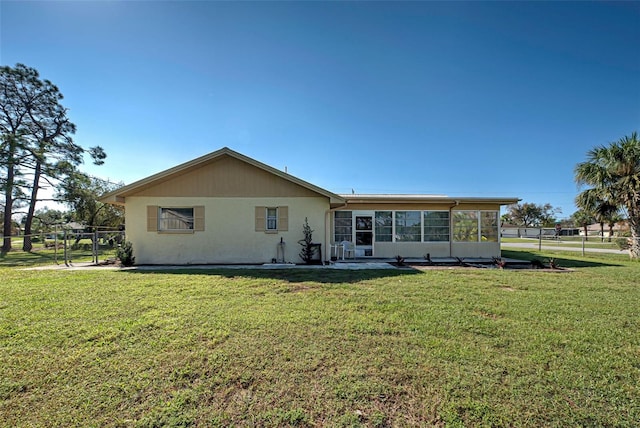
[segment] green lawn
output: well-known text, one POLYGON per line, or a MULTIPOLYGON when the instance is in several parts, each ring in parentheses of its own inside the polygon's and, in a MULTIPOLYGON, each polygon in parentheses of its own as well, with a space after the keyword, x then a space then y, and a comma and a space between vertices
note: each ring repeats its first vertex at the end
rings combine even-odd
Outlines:
POLYGON ((27 271, 17 267, 0 267, 0 426, 371 426, 636 426, 640 418, 640 263, 629 262, 627 256, 610 254, 582 258, 574 254, 509 251, 503 255, 518 258, 552 258, 573 272, 554 272, 484 269, 360 271, 306 270, 189 270, 169 272, 103 271, 27 271))

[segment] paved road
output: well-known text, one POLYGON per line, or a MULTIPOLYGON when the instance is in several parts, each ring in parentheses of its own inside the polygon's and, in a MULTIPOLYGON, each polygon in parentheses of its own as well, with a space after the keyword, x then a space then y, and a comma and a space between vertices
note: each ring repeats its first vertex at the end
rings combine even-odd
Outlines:
MULTIPOLYGON (((572 251, 578 252, 582 252, 582 246, 563 246, 556 244, 548 244, 543 242, 542 247, 543 250, 572 251)), ((513 248, 520 248, 539 249, 539 243, 535 242, 530 243, 502 243, 500 247, 504 249, 513 248)), ((594 248, 585 247, 585 252, 601 253, 624 254, 628 254, 627 250, 612 249, 594 248)))

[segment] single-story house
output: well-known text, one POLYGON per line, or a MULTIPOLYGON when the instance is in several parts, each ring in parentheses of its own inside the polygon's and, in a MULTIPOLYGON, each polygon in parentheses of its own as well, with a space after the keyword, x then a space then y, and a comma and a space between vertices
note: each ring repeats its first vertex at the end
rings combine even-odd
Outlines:
POLYGON ((219 150, 143 179, 103 195, 102 202, 124 206, 127 239, 132 243, 136 262, 140 264, 189 264, 264 263, 274 261, 300 263, 302 231, 306 219, 313 232, 313 242, 319 244, 319 260, 330 260, 339 248, 348 248, 348 255, 357 258, 421 257, 500 257, 500 206, 518 202, 519 198, 466 197, 462 198, 437 195, 338 195, 224 147, 219 150))
MULTIPOLYGON (((617 236, 621 236, 626 232, 630 231, 629 223, 624 219, 623 221, 617 222, 612 229, 613 234, 610 234, 610 229, 608 223, 604 223, 604 232, 603 237, 605 238, 617 236)), ((600 236, 601 232, 601 227, 600 223, 594 223, 587 226, 587 230, 588 236, 600 236)), ((579 235, 584 237, 584 229, 582 226, 579 230, 579 235)))

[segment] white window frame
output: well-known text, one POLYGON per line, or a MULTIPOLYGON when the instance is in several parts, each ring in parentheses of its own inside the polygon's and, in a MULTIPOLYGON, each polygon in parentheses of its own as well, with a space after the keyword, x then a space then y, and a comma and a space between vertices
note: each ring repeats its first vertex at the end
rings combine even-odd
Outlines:
MULTIPOLYGON (((452 228, 451 233, 453 242, 458 243, 476 243, 480 242, 480 210, 456 210, 452 212, 451 225, 452 228), (475 214, 475 239, 471 240, 462 240, 456 239, 456 223, 455 221, 456 213, 471 213, 475 214)), ((471 238, 472 234, 468 236, 471 238)))
POLYGON ((395 230, 394 215, 395 215, 393 210, 376 210, 374 213, 374 243, 380 242, 385 243, 394 242, 395 235, 394 230, 395 230), (379 241, 378 238, 379 234, 378 233, 378 229, 379 227, 377 223, 378 218, 377 215, 379 213, 391 213, 390 220, 390 225, 379 226, 382 228, 386 228, 390 227, 390 234, 381 234, 381 236, 387 236, 391 238, 389 241, 379 241))
MULTIPOLYGON (((419 210, 398 210, 393 212, 393 242, 399 242, 403 243, 414 242, 422 242, 423 238, 423 211, 419 210), (418 239, 416 240, 398 240, 397 223, 397 212, 408 213, 419 213, 419 225, 415 226, 419 226, 418 239)), ((414 226, 403 226, 406 227, 416 227, 414 226)))
POLYGON ((482 242, 500 242, 500 212, 493 210, 479 210, 479 234, 480 232, 479 241, 482 242), (495 215, 496 225, 494 232, 495 232, 494 240, 486 239, 488 240, 483 241, 483 217, 482 219, 484 213, 491 213, 495 215))
MULTIPOLYGON (((451 212, 446 210, 422 210, 422 242, 429 243, 448 242, 451 240, 452 220, 451 212), (425 213, 430 213, 435 212, 447 213, 448 219, 447 229, 448 229, 447 240, 426 240, 426 232, 429 226, 426 225, 425 220, 425 213)), ((437 227, 443 227, 442 225, 437 227)))
POLYGON ((453 242, 473 243, 477 243, 500 242, 500 216, 499 211, 493 210, 457 210, 452 212, 451 221, 451 233, 453 237, 455 234, 454 220, 456 212, 471 212, 475 213, 476 217, 476 221, 477 235, 475 240, 471 241, 462 241, 453 239, 453 242), (495 240, 483 240, 483 223, 482 221, 483 213, 492 213, 496 215, 496 220, 497 220, 495 232, 496 232, 495 240))
POLYGON ((278 207, 265 207, 265 231, 273 232, 278 230, 278 207), (272 211, 274 215, 270 215, 270 211, 272 211))
POLYGON ((334 242, 341 242, 345 240, 353 243, 354 224, 353 219, 353 211, 349 210, 350 211, 341 211, 337 210, 339 211, 334 211, 334 225, 333 236, 334 242), (349 234, 342 233, 338 234, 343 239, 336 240, 337 233, 336 232, 336 222, 337 224, 336 218, 339 212, 341 215, 348 212, 349 214, 339 218, 339 220, 348 220, 349 224, 348 226, 344 225, 338 227, 345 228, 349 228, 349 234))
MULTIPOLYGON (((440 210, 375 210, 372 215, 374 223, 373 231, 374 235, 373 239, 374 245, 378 243, 409 243, 413 242, 432 243, 473 243, 494 242, 496 241, 482 241, 482 221, 483 213, 497 213, 498 224, 497 235, 498 243, 500 240, 500 220, 499 211, 493 210, 456 210, 450 211, 440 209, 440 210), (403 241, 397 239, 396 222, 396 217, 398 212, 420 212, 420 241, 403 241), (427 230, 424 215, 429 212, 444 212, 448 214, 448 231, 447 240, 432 241, 425 238, 425 231, 427 230), (460 241, 455 239, 455 212, 475 213, 476 218, 476 222, 477 235, 475 240, 465 241, 460 241), (392 241, 378 241, 376 238, 376 225, 375 227, 376 213, 380 211, 391 212, 391 219, 392 241)), ((334 223, 333 238, 335 239, 336 235, 335 222, 335 213, 334 216, 334 223)), ((355 225, 351 224, 352 234, 355 225)), ((336 213, 341 211, 334 211, 336 213)))

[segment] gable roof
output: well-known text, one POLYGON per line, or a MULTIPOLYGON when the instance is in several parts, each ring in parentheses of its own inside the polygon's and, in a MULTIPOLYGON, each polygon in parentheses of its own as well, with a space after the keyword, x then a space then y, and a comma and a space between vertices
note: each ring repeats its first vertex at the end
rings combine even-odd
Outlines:
POLYGON ((228 156, 248 164, 287 181, 302 187, 316 194, 329 198, 331 205, 338 205, 344 203, 344 199, 340 196, 307 182, 303 180, 246 156, 232 150, 227 147, 223 148, 213 152, 150 176, 142 179, 111 192, 104 194, 100 199, 101 202, 117 205, 124 205, 125 198, 145 189, 206 165, 223 157, 228 156))

